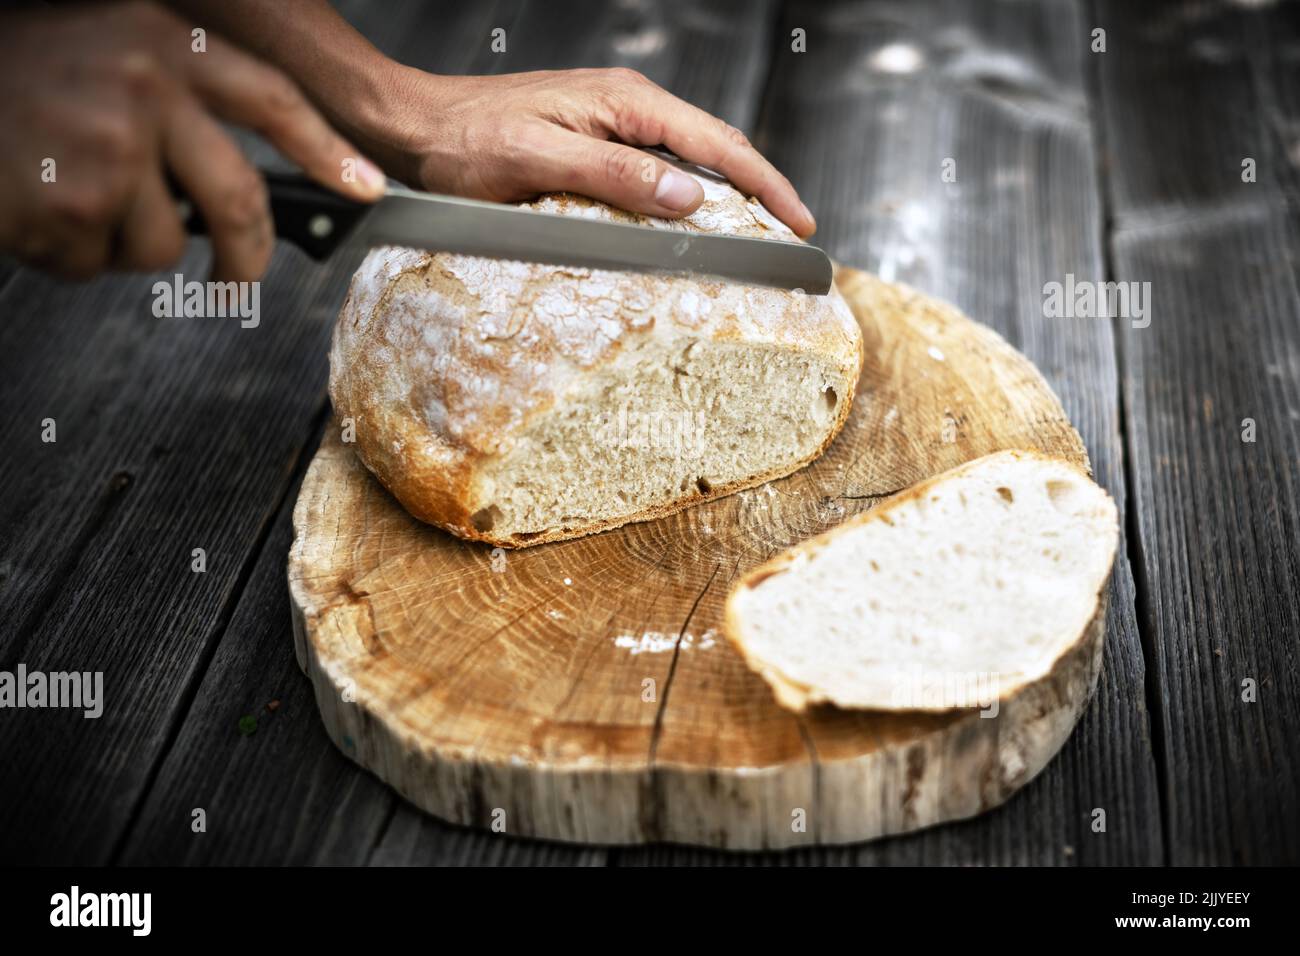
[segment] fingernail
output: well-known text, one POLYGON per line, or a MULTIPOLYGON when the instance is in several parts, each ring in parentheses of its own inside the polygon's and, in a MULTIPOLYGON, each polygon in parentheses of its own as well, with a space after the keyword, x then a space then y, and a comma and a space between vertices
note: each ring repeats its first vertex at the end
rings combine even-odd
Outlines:
POLYGON ((363 157, 358 157, 356 167, 359 180, 366 187, 368 192, 381 193, 386 189, 386 178, 383 172, 374 163, 363 157))
POLYGON ((660 178, 654 194, 655 201, 666 208, 676 211, 684 210, 694 203, 700 193, 700 188, 694 180, 686 175, 669 169, 660 178))
POLYGON ((814 216, 806 205, 801 203, 801 207, 805 217, 812 228, 814 232, 816 228, 816 221, 814 216))

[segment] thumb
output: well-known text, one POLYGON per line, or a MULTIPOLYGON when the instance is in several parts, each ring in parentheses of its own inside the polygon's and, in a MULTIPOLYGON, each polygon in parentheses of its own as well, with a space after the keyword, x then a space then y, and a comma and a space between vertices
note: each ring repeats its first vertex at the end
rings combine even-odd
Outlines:
POLYGON ((565 131, 546 152, 545 168, 538 171, 547 182, 539 182, 539 190, 560 189, 585 195, 622 209, 660 218, 677 218, 688 215, 700 206, 704 198, 703 188, 692 176, 639 149, 565 131))

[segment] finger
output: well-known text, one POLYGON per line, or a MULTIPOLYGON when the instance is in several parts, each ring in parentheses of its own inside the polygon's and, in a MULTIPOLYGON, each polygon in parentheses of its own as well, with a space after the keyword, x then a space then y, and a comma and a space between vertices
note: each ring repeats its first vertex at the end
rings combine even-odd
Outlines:
POLYGON ((627 210, 661 218, 680 218, 696 210, 704 199, 703 189, 693 177, 638 149, 557 128, 523 159, 528 168, 520 185, 525 193, 534 193, 561 190, 579 193, 627 210))
POLYGON ((53 186, 59 190, 39 223, 29 223, 22 249, 23 257, 39 269, 68 279, 89 279, 105 269, 111 260, 113 231, 120 208, 118 200, 102 181, 93 183, 74 172, 53 186))
POLYGON ((265 271, 274 247, 274 230, 264 181, 217 122, 188 96, 179 96, 168 114, 164 135, 164 150, 168 166, 202 213, 213 245, 213 279, 240 281, 257 280, 265 271))
POLYGON ((49 272, 61 278, 77 280, 89 279, 99 274, 108 266, 111 257, 112 239, 110 232, 104 228, 98 228, 66 236, 66 240, 54 247, 30 257, 28 261, 39 270, 49 272))
POLYGON ((207 52, 189 57, 183 61, 193 92, 221 118, 259 132, 317 182, 351 198, 370 202, 382 196, 387 185, 382 171, 331 128, 291 79, 274 67, 268 66, 225 44, 210 42, 207 52))
POLYGON ((175 200, 171 195, 160 169, 154 168, 144 174, 123 219, 114 262, 115 267, 128 270, 151 271, 163 268, 179 259, 184 250, 186 239, 175 200))
POLYGON ((644 145, 665 145, 681 158, 719 172, 744 193, 755 196, 798 235, 806 238, 816 230, 816 222, 790 182, 752 146, 742 132, 704 111, 685 102, 649 82, 621 91, 627 105, 613 117, 612 132, 626 142, 644 145))

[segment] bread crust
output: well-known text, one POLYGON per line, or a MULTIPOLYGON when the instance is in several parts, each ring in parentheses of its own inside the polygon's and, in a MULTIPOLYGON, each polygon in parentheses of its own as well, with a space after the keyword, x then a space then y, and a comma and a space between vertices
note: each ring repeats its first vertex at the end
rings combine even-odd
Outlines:
MULTIPOLYGON (((749 652, 742 635, 738 597, 764 580, 783 571, 793 563, 805 559, 834 539, 860 526, 877 521, 888 521, 888 515, 900 506, 923 496, 934 486, 995 460, 1033 460, 1065 466, 1091 481, 1092 477, 1089 471, 1068 460, 1025 449, 1009 449, 976 458, 924 480, 894 495, 867 511, 856 515, 830 529, 789 548, 746 573, 730 590, 724 608, 724 632, 727 639, 749 668, 764 678, 780 705, 795 712, 803 712, 816 702, 813 689, 769 666, 749 652)), ((1107 607, 1106 596, 1110 575, 1109 569, 1098 591, 1093 597, 1092 609, 1087 621, 1073 641, 1063 647, 1044 674, 1049 678, 1060 663, 1084 642, 1107 607)), ((999 702, 1005 702, 1043 678, 1034 678, 1024 682, 1000 688, 999 702)), ((883 710, 912 710, 925 708, 875 708, 883 710)))
MULTIPOLYGON (((330 394, 338 418, 354 423, 356 451, 364 464, 413 516, 466 539, 512 548, 583 536, 632 522, 653 519, 790 474, 819 456, 843 427, 852 405, 863 359, 862 332, 837 290, 824 297, 694 277, 624 273, 503 261, 390 247, 372 251, 354 278, 335 327, 330 363, 330 394), (844 370, 844 393, 828 435, 814 453, 760 475, 682 494, 680 498, 627 515, 512 537, 475 526, 476 487, 484 465, 500 456, 581 377, 611 362, 623 349, 650 336, 714 342, 741 342, 817 355, 844 370)), ((692 217, 674 223, 637 216, 570 194, 547 195, 533 204, 539 211, 633 222, 663 228, 797 241, 795 236, 755 200, 744 198, 723 180, 692 167, 683 167, 704 186, 706 201, 692 217)))

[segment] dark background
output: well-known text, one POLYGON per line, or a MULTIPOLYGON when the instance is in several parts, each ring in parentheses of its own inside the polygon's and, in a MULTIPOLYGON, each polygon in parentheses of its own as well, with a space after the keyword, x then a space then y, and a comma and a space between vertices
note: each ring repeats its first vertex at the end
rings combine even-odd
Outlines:
MULTIPOLYGON (((1124 510, 1126 534, 1114 577, 1104 671, 1095 699, 1058 759, 1007 805, 975 820, 865 845, 744 855, 670 847, 604 849, 530 842, 449 826, 418 812, 336 751, 321 731, 309 685, 294 663, 284 576, 293 500, 328 413, 326 347, 349 273, 281 247, 262 287, 262 326, 250 332, 233 320, 154 320, 149 277, 112 277, 75 285, 0 264, 0 669, 104 670, 107 706, 97 722, 66 711, 0 711, 0 861, 65 863, 761 863, 1232 864, 1300 861, 1300 587, 1300 479, 1300 293, 1297 289, 1300 152, 1300 18, 1297 3, 990 2, 437 2, 340 3, 343 12, 390 55, 439 73, 480 73, 626 64, 739 127, 794 181, 821 224, 817 240, 834 257, 951 300, 1007 337, 1040 367, 1085 439, 1097 476, 1124 510), (1042 286, 1066 276, 1151 282, 1152 323, 1044 317, 1042 286), (508 30, 508 53, 489 52, 492 28, 508 30), (39 441, 43 418, 58 420, 58 444, 39 441), (190 572, 193 547, 207 548, 208 572, 190 572), (807 30, 807 53, 790 51, 791 29, 807 30), (206 809, 207 833, 190 832, 193 808, 206 809), (943 159, 956 159, 958 183, 941 182, 943 159), (1091 32, 1106 30, 1106 53, 1090 52, 1091 32), (1241 701, 1244 679, 1258 683, 1257 703, 1241 701), (1257 182, 1241 181, 1246 157, 1256 160, 1257 182), (1256 442, 1241 441, 1244 418, 1256 421, 1256 442), (1106 810, 1106 832, 1090 829, 1096 807, 1106 810), (256 734, 240 735, 242 716, 257 715, 256 734)), ((208 247, 196 241, 175 271, 204 273, 208 247)))

